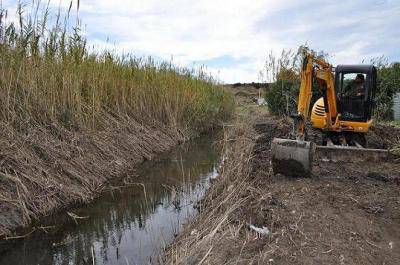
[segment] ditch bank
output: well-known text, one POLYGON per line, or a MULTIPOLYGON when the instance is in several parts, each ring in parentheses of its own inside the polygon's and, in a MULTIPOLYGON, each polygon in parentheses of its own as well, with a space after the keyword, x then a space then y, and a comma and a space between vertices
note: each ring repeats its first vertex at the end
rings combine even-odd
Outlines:
POLYGON ((90 202, 101 193, 107 182, 113 178, 134 174, 135 166, 145 160, 152 160, 156 155, 166 151, 172 147, 185 140, 186 135, 174 129, 158 124, 149 125, 137 122, 130 117, 123 120, 108 117, 103 130, 67 130, 56 123, 49 126, 30 126, 22 130, 18 130, 6 124, 1 124, 2 130, 0 134, 0 238, 12 238, 20 234, 15 232, 16 228, 23 228, 43 217, 68 208, 90 202))
POLYGON ((205 134, 179 145, 149 161, 144 162, 137 166, 133 175, 128 175, 122 179, 118 178, 110 182, 100 196, 88 204, 46 217, 39 226, 35 226, 36 230, 23 239, 6 240, 0 241, 0 264, 23 264, 27 265, 48 264, 149 264, 157 263, 167 245, 172 242, 184 223, 198 212, 193 206, 202 198, 211 181, 216 175, 219 162, 219 149, 214 142, 220 138, 219 130, 216 134, 205 134))
MULTIPOLYGON (((361 264, 400 264, 400 258, 400 174, 400 162, 395 160, 374 164, 367 161, 363 163, 316 161, 312 178, 303 178, 295 179, 273 174, 270 165, 270 142, 275 137, 288 137, 291 128, 290 121, 263 113, 254 112, 248 117, 240 120, 230 128, 226 142, 228 153, 221 175, 211 188, 200 206, 200 214, 190 223, 186 227, 166 253, 165 262, 169 264, 361 264)), ((400 131, 394 127, 379 125, 372 129, 368 139, 372 147, 388 148, 400 140, 400 131)))

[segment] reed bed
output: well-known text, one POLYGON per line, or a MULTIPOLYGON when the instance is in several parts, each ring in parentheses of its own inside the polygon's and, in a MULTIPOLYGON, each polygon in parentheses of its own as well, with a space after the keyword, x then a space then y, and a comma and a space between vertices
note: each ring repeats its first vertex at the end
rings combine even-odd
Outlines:
POLYGON ((169 149, 176 144, 218 125, 232 113, 234 103, 231 95, 221 87, 201 69, 193 70, 177 67, 168 62, 158 62, 150 58, 140 58, 129 55, 121 55, 108 51, 99 52, 89 47, 80 29, 81 22, 77 20, 72 27, 70 16, 73 6, 64 15, 60 12, 52 16, 49 6, 39 1, 33 4, 32 10, 25 10, 23 5, 17 6, 17 20, 11 21, 6 10, 0 10, 0 125, 2 129, 0 136, 0 238, 15 233, 16 228, 26 226, 53 212, 77 204, 91 202, 103 189, 105 183, 113 177, 123 176, 132 171, 135 165, 169 149))
POLYGON ((169 126, 174 126, 180 129, 200 130, 214 125, 222 118, 230 113, 233 103, 231 96, 215 83, 212 77, 208 76, 202 69, 188 69, 174 66, 171 62, 158 62, 151 58, 135 57, 129 54, 121 55, 108 51, 98 52, 89 47, 85 38, 80 29, 81 22, 77 22, 73 27, 69 26, 72 3, 67 14, 59 13, 55 16, 51 16, 49 7, 37 2, 28 13, 22 5, 18 5, 18 23, 7 23, 8 12, 3 9, 0 13, 0 120, 18 126, 22 123, 46 124, 53 122, 60 122, 68 128, 77 128, 82 126, 94 129, 98 127, 105 112, 119 116, 127 115, 137 120, 152 121, 160 121, 169 126))

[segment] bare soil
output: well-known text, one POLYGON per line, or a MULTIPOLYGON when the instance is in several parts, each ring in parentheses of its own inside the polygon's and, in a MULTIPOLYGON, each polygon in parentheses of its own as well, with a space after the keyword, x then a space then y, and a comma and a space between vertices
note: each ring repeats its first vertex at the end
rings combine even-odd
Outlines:
MULTIPOLYGON (((200 262, 206 264, 400 264, 400 161, 394 160, 378 163, 366 161, 361 163, 316 161, 312 178, 288 178, 282 175, 273 175, 270 164, 270 142, 275 137, 287 137, 291 129, 290 121, 268 115, 267 113, 254 115, 238 122, 229 133, 228 157, 221 176, 209 192, 201 205, 199 214, 193 222, 187 225, 185 231, 177 238, 176 243, 167 251, 166 264, 196 264, 200 262), (266 236, 249 229, 250 225, 269 228, 270 233, 266 236)), ((370 147, 381 148, 389 148, 400 140, 400 129, 380 125, 374 127, 369 135, 370 147)))
MULTIPOLYGON (((276 176, 272 174, 269 163, 264 163, 270 159, 270 142, 271 136, 281 136, 287 133, 287 126, 277 126, 274 121, 270 126, 265 126, 257 129, 259 135, 254 151, 254 186, 260 191, 260 197, 265 199, 250 203, 250 207, 246 207, 238 215, 248 222, 252 222, 258 226, 267 226, 273 232, 259 251, 271 253, 271 259, 277 264, 400 264, 400 163, 395 161, 384 162, 377 164, 372 163, 332 162, 316 161, 313 171, 314 177, 309 179, 295 179, 287 178, 281 175, 276 176)), ((378 148, 388 148, 394 139, 400 135, 399 131, 380 126, 373 129, 373 133, 369 137, 375 141, 374 137, 383 139, 370 144, 378 148)), ((271 121, 270 117, 263 118, 271 121)))
POLYGON ((236 101, 238 101, 238 105, 250 104, 255 102, 255 99, 259 97, 259 95, 264 93, 265 88, 258 88, 258 89, 252 86, 236 86, 236 87, 228 85, 227 88, 230 91, 235 95, 236 101))

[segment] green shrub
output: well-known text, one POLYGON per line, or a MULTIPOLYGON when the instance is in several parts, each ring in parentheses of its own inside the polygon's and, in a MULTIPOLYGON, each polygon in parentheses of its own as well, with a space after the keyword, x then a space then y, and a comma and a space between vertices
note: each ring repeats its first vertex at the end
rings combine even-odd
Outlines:
POLYGON ((379 58, 372 61, 372 62, 377 68, 377 72, 378 76, 377 81, 377 88, 375 100, 376 104, 374 115, 377 119, 386 120, 393 119, 393 97, 395 93, 400 91, 400 63, 398 62, 392 63, 390 64, 382 57, 379 58))
POLYGON ((270 112, 276 115, 288 115, 295 112, 297 108, 296 103, 297 100, 296 97, 298 94, 299 87, 298 82, 290 80, 283 80, 281 79, 271 84, 270 89, 265 96, 266 101, 270 112))
MULTIPOLYGON (((276 115, 289 115, 297 112, 297 103, 300 86, 300 73, 302 58, 302 54, 305 49, 309 50, 304 46, 300 46, 297 52, 287 51, 283 50, 279 57, 274 56, 271 52, 267 59, 263 71, 261 71, 261 76, 267 80, 272 81, 270 85, 270 90, 266 93, 265 98, 270 112, 276 115)), ((313 82, 313 91, 312 104, 321 96, 316 82, 313 82)), ((320 51, 317 56, 324 57, 327 55, 320 51)))

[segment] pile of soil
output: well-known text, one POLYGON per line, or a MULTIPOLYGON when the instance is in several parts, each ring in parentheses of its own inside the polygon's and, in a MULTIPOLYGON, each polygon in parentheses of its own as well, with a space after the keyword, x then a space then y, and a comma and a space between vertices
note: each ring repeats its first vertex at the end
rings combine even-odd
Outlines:
POLYGON ((24 227, 44 216, 75 205, 90 202, 101 192, 106 182, 112 178, 121 177, 128 172, 132 172, 135 165, 145 160, 149 160, 158 154, 166 151, 184 139, 182 134, 173 129, 164 127, 160 124, 146 124, 140 123, 130 118, 122 119, 116 119, 112 117, 104 117, 102 130, 68 130, 56 123, 49 126, 30 126, 17 129, 7 124, 1 124, 2 129, 0 133, 0 238, 7 236, 14 236, 16 228, 24 227))
MULTIPOLYGON (((223 172, 221 177, 206 197, 199 215, 178 238, 167 254, 167 264, 184 264, 188 262, 211 264, 400 264, 400 162, 395 160, 378 163, 364 163, 316 161, 312 178, 290 178, 272 173, 270 162, 270 142, 275 137, 287 137, 291 129, 287 121, 264 114, 253 120, 253 127, 246 130, 243 137, 237 138, 233 146, 243 146, 243 139, 251 139, 251 151, 244 151, 231 153, 226 167, 241 167, 241 170, 223 172), (267 235, 261 235, 249 227, 254 226, 267 231, 267 235), (250 152, 251 159, 247 161, 241 158, 246 152, 250 152)), ((377 125, 372 131, 373 147, 390 148, 400 136, 400 130, 377 125)))
POLYGON ((367 136, 368 147, 372 148, 383 149, 388 149, 392 148, 394 144, 399 143, 400 143, 400 128, 395 126, 376 124, 378 125, 374 125, 368 133, 367 136))
POLYGON ((228 88, 235 96, 236 101, 238 106, 247 106, 250 104, 254 104, 257 102, 257 98, 264 93, 262 88, 257 88, 251 85, 245 86, 235 86, 227 85, 228 88))

